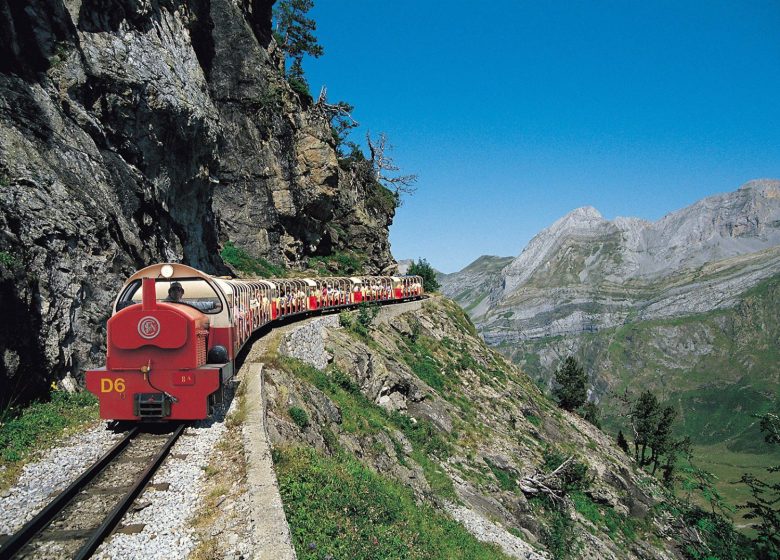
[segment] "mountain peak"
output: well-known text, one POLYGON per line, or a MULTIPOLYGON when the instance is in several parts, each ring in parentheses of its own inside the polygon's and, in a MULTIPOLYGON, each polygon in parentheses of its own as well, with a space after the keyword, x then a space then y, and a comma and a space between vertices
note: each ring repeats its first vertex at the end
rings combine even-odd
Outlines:
POLYGON ((601 213, 597 209, 592 206, 584 206, 575 209, 568 213, 563 219, 592 220, 602 220, 604 219, 601 213))
POLYGON ((768 190, 780 192, 780 180, 765 178, 749 180, 738 189, 741 190, 768 190))

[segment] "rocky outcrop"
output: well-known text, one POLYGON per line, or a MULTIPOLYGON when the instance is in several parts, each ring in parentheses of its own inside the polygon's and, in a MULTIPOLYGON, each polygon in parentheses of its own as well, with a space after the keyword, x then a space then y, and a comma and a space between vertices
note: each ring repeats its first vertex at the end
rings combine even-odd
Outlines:
POLYGON ((0 327, 0 406, 12 398, 21 402, 45 389, 51 380, 70 372, 75 376, 102 361, 105 320, 117 288, 129 273, 153 261, 180 261, 212 273, 229 273, 218 253, 227 240, 254 256, 290 266, 301 266, 309 256, 345 251, 359 255, 370 273, 393 266, 386 234, 395 208, 376 184, 356 182, 338 163, 327 115, 319 106, 293 92, 282 77, 283 57, 271 41, 271 0, 236 3, 229 0, 106 0, 36 0, 24 2, 0 1, 0 28, 5 39, 0 47, 0 303, 16 319, 0 327))
POLYGON ((300 445, 323 454, 355 457, 381 475, 410 487, 419 503, 429 504, 448 512, 479 539, 499 545, 510 558, 546 558, 550 522, 539 500, 523 492, 518 481, 543 470, 553 451, 564 453, 587 465, 588 481, 580 497, 601 513, 587 520, 569 501, 563 508, 571 522, 570 543, 578 558, 677 558, 675 548, 681 543, 666 519, 654 507, 665 497, 651 477, 634 467, 632 460, 615 446, 609 437, 580 418, 554 407, 525 375, 482 342, 456 305, 443 298, 384 307, 365 336, 317 318, 306 324, 287 326, 276 341, 252 358, 266 363, 268 427, 272 445, 282 449, 300 445), (292 359, 291 341, 306 341, 308 347, 323 345, 330 359, 318 362, 305 352, 292 359), (604 515, 627 527, 642 525, 643 533, 622 536, 600 521, 604 515), (305 412, 306 424, 292 418, 293 407, 305 412))
POLYGON ((487 313, 492 300, 491 294, 499 293, 502 287, 501 271, 513 261, 513 257, 501 257, 489 255, 485 255, 480 257, 460 271, 449 274, 438 274, 437 278, 441 286, 441 291, 447 296, 459 302, 470 315, 477 317, 487 313))

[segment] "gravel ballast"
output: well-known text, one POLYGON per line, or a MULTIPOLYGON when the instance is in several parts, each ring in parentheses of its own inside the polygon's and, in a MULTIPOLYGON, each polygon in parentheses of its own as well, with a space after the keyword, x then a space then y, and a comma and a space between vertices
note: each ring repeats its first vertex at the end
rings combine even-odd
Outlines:
POLYGON ((107 423, 101 423, 97 426, 69 437, 57 447, 45 452, 41 459, 25 465, 16 484, 0 495, 0 534, 11 534, 18 530, 44 507, 112 446, 123 435, 107 429, 107 423))

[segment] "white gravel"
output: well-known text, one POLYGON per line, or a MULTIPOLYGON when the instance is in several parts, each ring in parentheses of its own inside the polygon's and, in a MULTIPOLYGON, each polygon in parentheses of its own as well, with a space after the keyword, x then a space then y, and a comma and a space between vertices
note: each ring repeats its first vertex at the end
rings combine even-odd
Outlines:
POLYGON ((535 550, 530 544, 508 532, 507 530, 476 512, 466 507, 447 503, 444 508, 474 536, 481 541, 498 545, 504 553, 514 558, 526 560, 543 560, 550 557, 545 553, 535 550))
MULTIPOLYGON (((159 491, 149 486, 121 522, 120 527, 135 524, 145 524, 143 530, 135 534, 116 533, 96 551, 94 558, 107 559, 169 559, 186 558, 197 544, 195 532, 190 526, 190 519, 196 514, 202 503, 202 484, 212 451, 226 430, 223 412, 216 419, 199 422, 187 428, 172 449, 168 458, 152 480, 150 484, 170 483, 169 489, 159 491)), ((0 495, 0 534, 10 534, 17 530, 115 443, 122 436, 109 430, 104 422, 96 427, 70 437, 58 447, 47 451, 42 459, 25 466, 17 484, 0 495)), ((251 543, 236 543, 239 551, 251 555, 251 543)), ((231 403, 231 411, 236 402, 235 398, 231 403)))
MULTIPOLYGON (((123 519, 120 525, 145 524, 140 533, 132 534, 116 533, 96 551, 94 558, 118 560, 139 558, 150 559, 171 559, 186 558, 194 549, 198 543, 195 531, 190 525, 190 520, 202 505, 202 487, 205 475, 205 470, 215 445, 225 432, 224 415, 220 415, 218 419, 199 422, 186 429, 172 449, 168 458, 152 479, 151 484, 170 483, 169 488, 161 492, 150 487, 136 500, 136 506, 150 504, 139 511, 131 511, 123 519), (186 458, 177 458, 170 455, 186 455, 186 458)), ((231 410, 236 405, 237 399, 231 402, 231 410)))
POLYGON ((46 452, 40 460, 26 464, 16 485, 4 492, 0 498, 0 534, 11 534, 20 528, 50 502, 55 495, 64 489, 103 454, 122 436, 108 430, 105 423, 101 423, 96 427, 69 437, 57 447, 46 452))

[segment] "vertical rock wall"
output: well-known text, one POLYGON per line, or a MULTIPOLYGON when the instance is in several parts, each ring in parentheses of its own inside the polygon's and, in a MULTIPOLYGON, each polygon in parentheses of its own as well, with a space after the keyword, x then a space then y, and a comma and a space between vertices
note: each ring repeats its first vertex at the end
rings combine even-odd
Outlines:
POLYGON ((346 175, 339 167, 327 117, 289 89, 282 75, 283 59, 271 41, 271 0, 29 0, 0 0, 0 181, 0 302, 6 320, 0 323, 0 406, 10 401, 22 402, 44 391, 51 380, 69 373, 75 376, 104 360, 105 325, 111 302, 124 278, 137 268, 162 260, 180 261, 212 273, 228 272, 218 253, 228 239, 254 256, 293 266, 309 257, 348 249, 366 255, 368 270, 377 271, 393 266, 386 235, 394 212, 371 202, 371 185, 346 185, 346 175))

